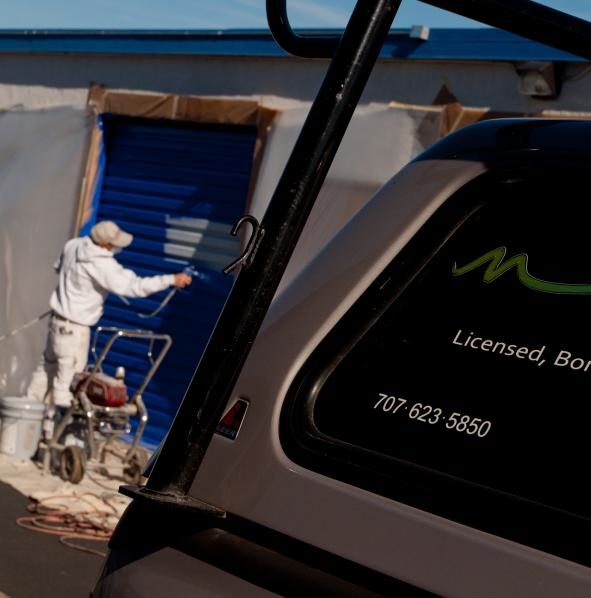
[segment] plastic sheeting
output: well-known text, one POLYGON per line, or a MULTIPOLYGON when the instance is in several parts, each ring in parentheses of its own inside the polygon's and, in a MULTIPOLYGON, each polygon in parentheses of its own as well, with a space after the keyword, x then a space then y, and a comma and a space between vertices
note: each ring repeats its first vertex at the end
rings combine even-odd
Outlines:
MULTIPOLYGON (((289 283, 380 186, 385 182, 421 151, 439 139, 445 131, 444 106, 423 106, 371 104, 359 107, 356 111, 307 222, 280 285, 278 292, 282 291, 289 283)), ((261 218, 309 110, 308 106, 283 112, 277 119, 265 151, 251 209, 256 218, 261 218)))
MULTIPOLYGON (((0 336, 20 327, 49 309, 49 297, 56 283, 56 277, 52 267, 66 240, 75 235, 81 181, 86 161, 89 134, 92 128, 92 117, 87 109, 61 108, 36 112, 30 111, 11 111, 0 114, 0 336)), ((44 347, 47 324, 45 320, 0 343, 0 395, 22 395, 44 347)))

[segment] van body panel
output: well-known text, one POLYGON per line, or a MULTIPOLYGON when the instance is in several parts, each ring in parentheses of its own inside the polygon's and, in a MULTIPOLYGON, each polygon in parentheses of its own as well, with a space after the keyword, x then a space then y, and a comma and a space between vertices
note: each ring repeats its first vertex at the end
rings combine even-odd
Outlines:
POLYGON ((250 408, 239 437, 234 441, 215 436, 192 488, 191 495, 240 516, 422 588, 453 596, 552 595, 588 596, 591 591, 591 575, 586 567, 448 520, 318 474, 293 463, 284 453, 279 437, 279 418, 284 398, 297 373, 316 346, 437 208, 460 187, 487 171, 484 165, 475 161, 419 161, 406 167, 367 203, 273 304, 236 386, 234 395, 249 399, 250 408))
POLYGON ((270 598, 278 595, 226 572, 201 560, 167 546, 119 569, 113 574, 105 576, 100 580, 92 594, 93 598, 131 597, 136 598, 164 598, 192 596, 200 598, 234 598, 238 596, 246 598, 270 598))

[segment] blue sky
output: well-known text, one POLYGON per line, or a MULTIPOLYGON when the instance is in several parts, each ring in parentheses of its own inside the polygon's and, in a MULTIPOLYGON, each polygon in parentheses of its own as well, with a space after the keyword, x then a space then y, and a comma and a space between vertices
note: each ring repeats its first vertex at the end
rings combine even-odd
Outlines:
MULTIPOLYGON (((62 28, 175 29, 265 28, 264 0, 91 0, 1 0, 2 10, 0 21, 0 29, 62 28)), ((354 0, 287 0, 290 17, 295 27, 343 27, 354 4, 354 0)), ((403 28, 418 24, 434 27, 461 27, 478 26, 478 24, 423 4, 417 0, 404 0, 394 26, 403 28)), ((543 3, 591 20, 591 0, 539 0, 543 3)))

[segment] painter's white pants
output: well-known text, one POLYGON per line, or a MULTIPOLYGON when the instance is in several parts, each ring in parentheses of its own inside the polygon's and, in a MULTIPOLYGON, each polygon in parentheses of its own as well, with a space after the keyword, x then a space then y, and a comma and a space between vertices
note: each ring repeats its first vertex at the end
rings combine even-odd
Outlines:
POLYGON ((90 340, 90 327, 59 319, 52 314, 49 321, 49 331, 45 350, 40 363, 34 373, 27 391, 27 398, 31 400, 43 401, 48 391, 52 390, 52 405, 62 407, 69 407, 72 402, 72 395, 69 389, 74 374, 83 370, 86 366, 90 340))

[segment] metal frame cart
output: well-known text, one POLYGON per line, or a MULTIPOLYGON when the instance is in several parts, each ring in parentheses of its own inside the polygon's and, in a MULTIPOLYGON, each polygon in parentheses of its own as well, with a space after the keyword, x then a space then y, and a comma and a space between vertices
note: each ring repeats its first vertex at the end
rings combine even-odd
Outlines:
POLYGON ((127 330, 110 327, 98 327, 95 332, 90 352, 94 355, 94 364, 88 366, 85 372, 76 376, 72 384, 74 399, 72 405, 63 415, 55 427, 52 439, 49 443, 41 443, 40 448, 45 448, 44 459, 44 469, 57 468, 62 479, 75 483, 80 482, 88 468, 106 469, 120 475, 129 483, 139 483, 148 452, 139 445, 149 417, 142 395, 155 374, 172 344, 171 336, 143 330, 127 330), (120 368, 114 378, 103 371, 104 362, 117 341, 124 338, 141 340, 147 342, 146 356, 149 367, 141 383, 130 398, 122 381, 123 376, 120 368), (139 421, 130 446, 124 454, 113 449, 113 441, 131 431, 130 418, 138 417, 139 421), (96 347, 102 334, 110 334, 98 356, 96 347), (121 462, 115 466, 107 464, 107 454, 113 455, 121 462), (109 391, 117 390, 117 401, 112 403, 107 398, 109 391))

